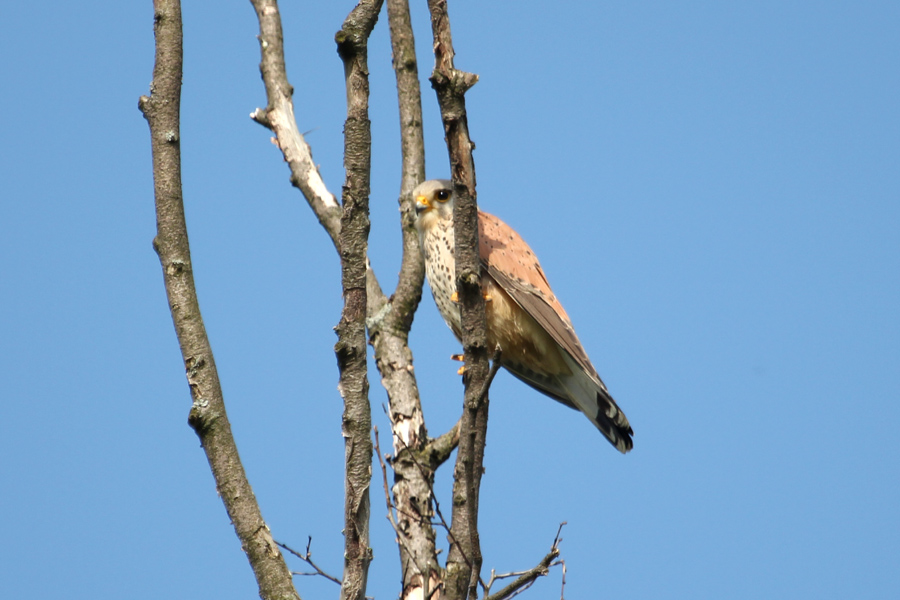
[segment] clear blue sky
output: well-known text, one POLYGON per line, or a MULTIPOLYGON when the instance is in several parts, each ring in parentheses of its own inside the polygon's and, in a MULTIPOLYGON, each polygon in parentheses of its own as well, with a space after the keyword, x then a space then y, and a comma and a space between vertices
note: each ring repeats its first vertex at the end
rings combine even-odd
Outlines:
MULTIPOLYGON (((900 590, 900 139, 900 6, 895 2, 633 2, 547 3, 450 1, 457 65, 482 77, 467 97, 482 207, 512 224, 536 250, 596 366, 635 427, 635 450, 623 458, 581 417, 502 374, 493 390, 481 519, 486 571, 528 568, 544 554, 563 520, 568 598, 896 598, 900 590)), ((153 60, 152 2, 51 2, 6 4, 0 23, 2 121, 0 127, 0 510, 4 516, 0 564, 1 598, 254 598, 256 585, 220 502, 197 438, 186 423, 190 399, 151 241, 155 231, 148 130, 136 104, 148 90, 153 60)), ((183 121, 184 185, 197 285, 243 461, 276 539, 301 546, 312 536, 314 557, 330 572, 341 570, 342 444, 333 341, 341 305, 338 259, 264 131, 247 116, 266 101, 258 72, 257 24, 249 1, 186 4, 183 121)), ((332 38, 353 2, 283 3, 289 69, 299 118, 330 190, 340 191, 344 89, 332 38)), ((399 257, 396 197, 399 187, 398 120, 384 17, 370 40, 374 158, 371 258, 385 287, 395 283, 399 257)), ((426 291, 411 339, 431 434, 444 432, 458 417, 462 392, 449 355, 458 349, 426 291)), ((369 593, 380 600, 395 598, 400 574, 378 479, 372 493, 374 553, 369 593)), ((448 175, 437 105, 428 84, 430 32, 423 1, 413 6, 423 83, 429 178, 448 175)), ((297 581, 303 598, 336 597, 331 583, 307 578, 297 581)), ((385 446, 384 392, 373 370, 371 400, 385 446)), ((525 597, 558 597, 558 569, 525 597)), ((449 469, 438 489, 448 506, 449 469)))

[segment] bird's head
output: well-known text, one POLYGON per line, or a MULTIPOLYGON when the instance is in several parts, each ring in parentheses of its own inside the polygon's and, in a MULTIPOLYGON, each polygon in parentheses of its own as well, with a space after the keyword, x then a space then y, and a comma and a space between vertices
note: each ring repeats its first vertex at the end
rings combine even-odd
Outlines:
POLYGON ((437 222, 452 218, 455 194, 450 180, 439 179, 426 181, 418 185, 413 194, 416 204, 416 226, 421 236, 426 231, 433 227, 437 222))

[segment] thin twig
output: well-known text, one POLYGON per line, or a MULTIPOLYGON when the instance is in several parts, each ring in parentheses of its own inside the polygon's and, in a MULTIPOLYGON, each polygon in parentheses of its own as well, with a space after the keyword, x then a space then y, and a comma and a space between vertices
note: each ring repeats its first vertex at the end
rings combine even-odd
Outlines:
POLYGON ((561 591, 560 600, 564 600, 564 592, 566 581, 566 575, 567 569, 566 564, 564 560, 560 560, 559 562, 562 566, 562 574, 561 591))
POLYGON ((312 560, 310 547, 311 545, 311 536, 309 536, 305 554, 300 553, 283 543, 276 541, 277 545, 305 562, 315 569, 315 573, 295 572, 291 572, 292 575, 307 576, 321 576, 339 585, 341 584, 341 580, 331 575, 324 571, 312 560))
POLYGON ((374 425, 375 447, 376 453, 378 457, 382 472, 386 506, 388 512, 387 516, 396 532, 399 534, 399 529, 393 515, 393 505, 390 497, 390 493, 385 461, 381 452, 378 427, 374 425))
MULTIPOLYGON (((396 511, 397 515, 402 515, 412 519, 421 519, 421 515, 410 512, 399 507, 391 500, 389 493, 389 485, 387 479, 386 465, 384 459, 389 456, 380 452, 377 426, 375 426, 376 452, 378 452, 384 480, 384 487, 386 494, 386 501, 389 513, 388 517, 396 533, 400 534, 399 524, 392 518, 391 511, 396 511)), ((432 526, 441 526, 449 532, 449 527, 443 519, 442 515, 439 515, 440 521, 436 521, 426 520, 432 526)), ((409 455, 417 466, 422 471, 421 475, 426 482, 429 481, 426 474, 414 454, 409 451, 409 455)), ((429 484, 429 498, 437 504, 437 501, 434 495, 433 487, 429 484)), ((400 438, 400 443, 405 447, 400 450, 408 449, 400 438)), ((382 405, 383 410, 387 411, 386 407, 382 405)))
MULTIPOLYGON (((562 540, 561 531, 566 522, 562 522, 559 526, 550 551, 541 560, 536 566, 528 570, 497 575, 492 571, 492 576, 487 586, 483 586, 485 590, 485 600, 504 600, 514 597, 532 586, 538 578, 547 575, 553 566, 564 565, 562 561, 557 559, 560 553, 559 546, 562 540), (510 577, 518 577, 515 581, 503 588, 495 594, 490 594, 490 588, 496 580, 510 577)), ((564 585, 564 574, 563 576, 563 587, 564 585)))
POLYGON ((435 508, 435 512, 438 516, 441 525, 448 533, 452 539, 452 534, 450 530, 450 526, 444 518, 441 512, 439 502, 434 492, 433 485, 426 469, 421 463, 413 450, 406 445, 402 438, 397 438, 402 447, 401 451, 406 451, 419 470, 423 478, 428 484, 431 500, 434 504, 435 508))
MULTIPOLYGON (((415 452, 410 449, 400 440, 409 455, 422 473, 429 486, 431 499, 434 504, 435 512, 440 520, 440 524, 447 532, 452 544, 457 542, 451 527, 446 521, 440 508, 440 504, 434 492, 433 486, 430 480, 426 475, 425 468, 418 459, 415 452)), ((465 553, 464 549, 460 547, 462 557, 471 569, 473 565, 465 553)), ((485 584, 479 575, 479 581, 483 588, 485 584)), ((459 428, 459 422, 453 428, 459 428)))
MULTIPOLYGON (((410 560, 414 565, 419 573, 423 576, 424 585, 427 585, 427 578, 425 575, 425 570, 414 559, 415 554, 407 547, 404 537, 394 516, 393 511, 395 508, 391 500, 390 495, 385 460, 380 448, 380 444, 378 430, 377 426, 374 427, 375 445, 376 451, 382 471, 386 505, 388 513, 387 516, 397 536, 398 543, 405 548, 410 560)), ((415 515, 407 515, 411 517, 415 517, 415 515)))

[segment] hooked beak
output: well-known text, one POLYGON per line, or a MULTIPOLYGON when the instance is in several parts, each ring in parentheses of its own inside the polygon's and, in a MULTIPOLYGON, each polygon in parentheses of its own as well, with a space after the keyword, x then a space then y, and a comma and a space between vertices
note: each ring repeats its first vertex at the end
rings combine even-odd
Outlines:
POLYGON ((416 213, 420 214, 433 207, 425 195, 420 195, 416 197, 416 213))

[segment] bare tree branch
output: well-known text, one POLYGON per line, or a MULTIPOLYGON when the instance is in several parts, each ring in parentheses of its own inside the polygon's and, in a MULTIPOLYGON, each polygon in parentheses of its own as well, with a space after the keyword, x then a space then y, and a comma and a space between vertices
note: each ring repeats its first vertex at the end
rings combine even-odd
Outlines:
POLYGON ((344 400, 342 431, 345 438, 345 536, 344 569, 341 591, 341 600, 364 600, 372 552, 369 543, 370 491, 372 458, 371 413, 368 395, 366 338, 367 280, 367 243, 370 226, 369 209, 371 158, 371 137, 368 107, 369 88, 367 58, 367 40, 376 22, 383 0, 361 0, 348 16, 335 36, 338 52, 344 64, 348 108, 344 129, 344 163, 346 176, 342 191, 342 206, 340 245, 344 307, 336 330, 339 338, 335 347, 340 373, 339 389, 344 400))
MULTIPOLYGON (((421 564, 415 562, 417 554, 408 547, 406 538, 398 521, 399 516, 403 511, 397 507, 398 518, 394 518, 394 511, 395 507, 391 500, 390 490, 388 482, 385 458, 381 451, 377 425, 374 430, 376 452, 382 472, 383 484, 387 511, 387 516, 397 536, 397 543, 405 550, 400 555, 410 562, 416 569, 410 570, 408 565, 402 565, 403 572, 411 571, 422 579, 426 570, 421 564)), ((421 588, 422 584, 416 587, 421 588)))
MULTIPOLYGON (((434 473, 440 464, 444 462, 452 450, 447 448, 458 446, 459 421, 451 430, 436 440, 432 440, 419 452, 407 447, 402 447, 402 452, 397 452, 398 456, 412 462, 421 473, 422 479, 429 485, 428 496, 434 505, 434 511, 438 517, 438 523, 447 531, 450 544, 462 547, 455 538, 455 534, 442 513, 439 502, 433 488, 434 473), (440 447, 433 447, 431 442, 438 442, 440 447)), ((472 562, 462 549, 461 557, 471 571, 472 562)), ((429 596, 426 588, 424 596, 429 596)), ((432 521, 430 525, 435 525, 432 521)), ((485 582, 481 582, 483 587, 485 582)))
POLYGON ((415 224, 415 200, 411 194, 414 188, 425 179, 425 167, 423 122, 414 37, 409 12, 408 0, 387 0, 393 62, 397 82, 401 137, 402 171, 400 197, 401 224, 403 240, 403 255, 398 285, 393 298, 393 312, 398 323, 405 332, 409 331, 415 311, 421 297, 424 278, 424 266, 415 224))
MULTIPOLYGON (((437 467, 434 463, 429 461, 443 457, 428 444, 423 451, 418 451, 404 446, 402 449, 402 456, 411 460, 417 469, 421 472, 423 481, 428 482, 429 486, 433 486, 433 477, 437 467)), ((446 520, 443 515, 440 508, 440 504, 434 492, 433 487, 429 487, 429 496, 434 504, 435 510, 439 519, 439 523, 448 533, 452 537, 451 527, 446 520)), ((441 438, 451 438, 447 441, 443 441, 444 444, 449 445, 458 442, 458 436, 455 440, 451 439, 454 434, 458 435, 459 427, 459 422, 441 438)), ((440 463, 444 462, 445 458, 440 463)))
MULTIPOLYGON (((419 447, 428 440, 412 363, 412 354, 407 343, 409 327, 420 299, 424 271, 414 227, 414 204, 409 192, 424 178, 424 153, 421 129, 421 113, 412 34, 408 23, 391 29, 393 38, 402 39, 394 49, 403 48, 404 58, 398 65, 398 92, 400 96, 404 162, 400 201, 404 251, 398 288, 390 300, 385 296, 370 265, 366 262, 367 325, 378 368, 389 397, 395 440, 399 438, 411 447, 419 447)), ((309 148, 296 126, 291 98, 293 89, 287 81, 284 60, 281 23, 276 0, 252 0, 260 22, 261 72, 267 89, 268 107, 264 110, 257 109, 251 116, 276 134, 276 141, 291 169, 291 181, 301 190, 338 249, 340 249, 341 223, 335 199, 326 189, 312 161, 309 148)), ((396 494, 402 515, 420 514, 413 509, 419 507, 423 522, 408 529, 420 556, 431 556, 429 567, 436 575, 440 573, 434 548, 434 532, 430 525, 430 507, 424 492, 431 487, 421 480, 418 472, 407 468, 408 479, 399 479, 396 494), (422 535, 415 530, 420 526, 424 529, 422 535)), ((395 463, 395 474, 404 470, 400 463, 395 463)))
POLYGON ((316 571, 312 573, 302 572, 291 572, 292 575, 307 576, 321 576, 341 586, 341 580, 331 575, 324 571, 312 560, 311 553, 311 535, 307 542, 306 552, 302 554, 283 543, 276 541, 277 545, 310 565, 316 571))
POLYGON ((560 560, 562 567, 561 590, 560 600, 564 600, 564 593, 566 581, 566 577, 567 569, 566 564, 564 560, 560 560))
MULTIPOLYGON (((435 39, 436 66, 431 79, 440 101, 458 202, 456 211, 457 283, 463 318, 466 377, 465 411, 459 424, 436 440, 427 438, 407 338, 422 289, 423 271, 414 224, 414 202, 410 191, 424 179, 422 118, 413 38, 407 0, 388 0, 401 121, 403 168, 400 199, 404 255, 397 289, 389 300, 382 291, 367 260, 369 175, 371 144, 368 116, 367 41, 384 0, 361 0, 335 37, 344 64, 349 112, 345 127, 345 181, 340 208, 312 162, 311 150, 297 128, 284 61, 282 29, 276 0, 251 0, 260 22, 261 69, 269 104, 250 116, 271 131, 291 170, 291 181, 302 192, 341 255, 344 304, 335 348, 341 375, 340 390, 345 402, 342 428, 346 439, 345 568, 342 582, 321 570, 312 560, 309 543, 305 555, 271 539, 237 455, 194 289, 181 194, 178 113, 181 73, 181 37, 180 6, 177 0, 156 0, 157 61, 150 97, 141 97, 140 107, 151 126, 159 233, 153 242, 162 263, 167 291, 194 401, 189 420, 204 445, 221 496, 257 577, 262 599, 299 599, 278 545, 308 563, 319 575, 341 584, 341 598, 364 600, 368 568, 372 557, 368 536, 372 444, 365 343, 366 326, 391 403, 390 417, 394 436, 395 504, 387 491, 386 465, 378 447, 389 517, 398 536, 403 567, 403 597, 423 597, 475 598, 482 560, 477 528, 478 495, 483 462, 489 389, 497 364, 488 371, 478 257, 474 166, 466 123, 464 93, 478 77, 455 70, 445 0, 429 0, 435 39), (434 471, 460 446, 455 474, 453 524, 448 527, 436 498, 433 505, 452 542, 447 572, 454 574, 449 589, 437 561, 432 504, 434 471)), ((512 597, 528 587, 555 562, 546 558, 530 571, 493 576, 484 594, 496 579, 515 576, 519 578, 488 600, 512 597)))
MULTIPOLYGON (((403 582, 402 599, 419 593, 426 596, 443 582, 442 571, 438 563, 435 541, 436 536, 432 522, 433 512, 432 508, 434 469, 422 466, 417 459, 418 448, 406 446, 404 433, 409 432, 409 419, 397 419, 398 413, 392 406, 390 414, 394 433, 394 456, 392 463, 394 474, 393 494, 397 508, 399 522, 397 530, 400 547, 403 582), (418 565, 415 572, 407 568, 408 564, 418 565)), ((420 449, 427 439, 410 436, 420 449)), ((424 422, 421 429, 424 434, 424 422)))
POLYGON ((420 452, 425 458, 428 463, 434 471, 449 458, 453 451, 458 447, 461 422, 459 420, 451 429, 437 438, 430 439, 420 452))
POLYGON ((398 285, 388 304, 379 312, 385 316, 382 320, 369 319, 370 342, 375 349, 376 363, 387 391, 390 405, 389 418, 392 426, 394 457, 392 467, 394 474, 393 497, 396 508, 402 584, 400 598, 427 597, 442 586, 443 572, 437 559, 432 505, 434 470, 417 468, 413 455, 426 445, 428 437, 412 364, 412 354, 408 346, 408 333, 422 295, 424 268, 415 223, 415 202, 411 191, 425 179, 425 164, 421 101, 414 37, 410 18, 408 0, 387 0, 393 62, 397 83, 401 139, 402 173, 400 191, 400 205, 403 254, 398 285))
POLYGON ((150 127, 157 219, 157 235, 153 243, 160 259, 168 299, 185 366, 193 402, 188 421, 200 439, 216 482, 216 486, 258 582, 260 597, 266 600, 300 600, 293 586, 289 570, 268 529, 242 466, 229 424, 213 355, 202 319, 194 283, 182 195, 179 116, 183 58, 181 9, 179 0, 154 0, 154 26, 156 41, 156 58, 150 96, 141 96, 139 106, 150 127))
POLYGON ((336 247, 339 248, 339 239, 341 210, 333 194, 328 191, 313 161, 311 149, 297 128, 292 100, 293 88, 288 82, 285 65, 282 26, 276 0, 251 0, 257 14, 260 26, 259 38, 261 54, 260 70, 265 84, 268 104, 266 109, 257 109, 250 115, 252 119, 271 130, 277 136, 272 140, 281 150, 291 170, 291 183, 300 189, 336 247))
POLYGON ((504 600, 514 597, 531 586, 539 578, 548 574, 551 567, 561 564, 563 565, 563 587, 565 583, 565 567, 563 562, 556 560, 560 554, 559 544, 562 540, 560 536, 561 530, 566 523, 562 522, 559 527, 555 538, 550 550, 535 567, 525 571, 495 575, 493 571, 489 582, 485 587, 485 600, 504 600), (490 594, 490 589, 493 583, 497 580, 511 577, 518 578, 495 594, 490 594))
POLYGON ((456 282, 461 313, 462 337, 465 362, 465 397, 454 483, 453 537, 460 543, 451 545, 447 563, 447 594, 451 600, 477 597, 477 587, 482 561, 477 523, 478 513, 478 497, 482 472, 489 403, 488 395, 482 395, 488 375, 488 364, 477 230, 476 178, 472 153, 473 145, 469 138, 464 93, 478 81, 476 75, 454 69, 454 55, 446 0, 428 0, 432 26, 435 58, 435 67, 430 79, 436 92, 441 111, 450 159, 452 179, 456 196, 454 211, 456 282), (462 559, 463 555, 471 558, 471 569, 462 559))

